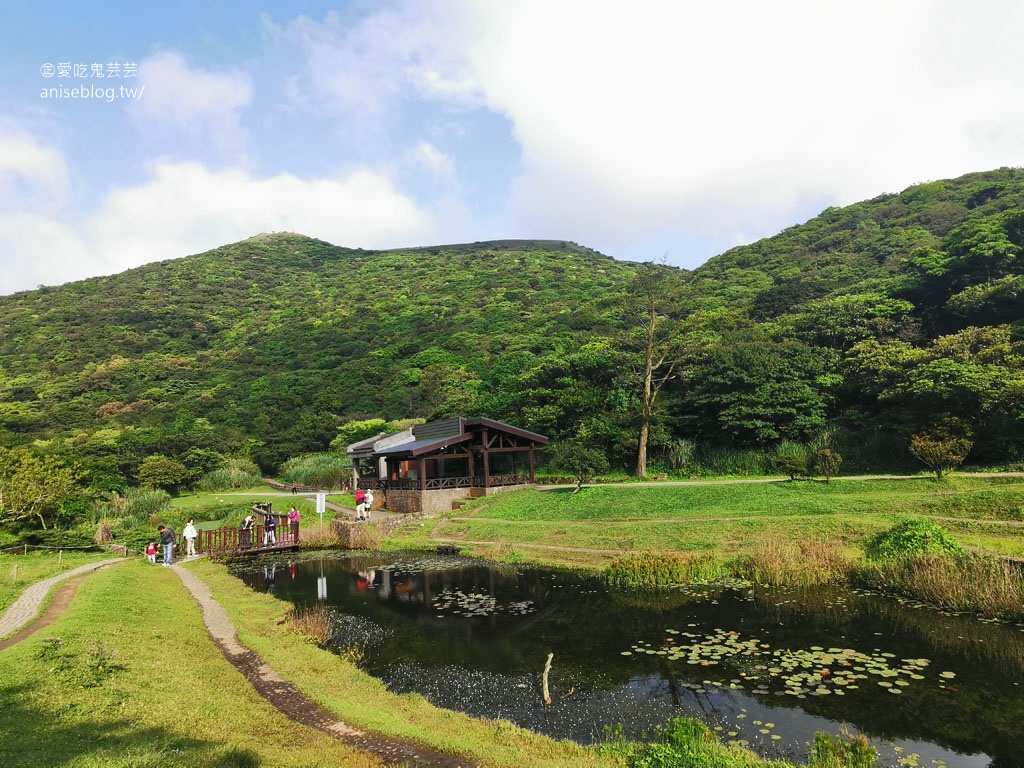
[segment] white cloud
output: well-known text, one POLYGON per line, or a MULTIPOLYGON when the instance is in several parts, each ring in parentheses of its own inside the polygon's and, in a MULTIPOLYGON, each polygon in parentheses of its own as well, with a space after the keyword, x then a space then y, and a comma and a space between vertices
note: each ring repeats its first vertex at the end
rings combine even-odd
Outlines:
POLYGON ((43 145, 29 135, 13 131, 0 133, 0 210, 48 212, 58 211, 66 204, 69 193, 69 176, 63 157, 59 151, 43 145))
POLYGON ((287 173, 261 178, 237 169, 213 171, 198 163, 161 163, 154 166, 150 178, 141 185, 113 188, 95 211, 70 224, 29 212, 0 214, 0 257, 8 268, 0 271, 0 294, 32 288, 39 284, 55 285, 95 275, 113 274, 153 261, 175 258, 206 250, 263 232, 294 231, 349 247, 385 248, 431 242, 436 235, 435 212, 419 208, 383 175, 363 168, 337 178, 302 179, 287 173))
POLYGON ((462 53, 468 42, 463 36, 464 28, 427 2, 393 2, 354 22, 336 12, 329 12, 321 22, 302 15, 281 28, 264 18, 265 29, 273 37, 296 47, 304 59, 304 73, 291 80, 291 99, 308 109, 333 116, 344 128, 353 142, 370 146, 386 142, 387 132, 399 122, 404 104, 417 99, 470 106, 478 103, 478 87, 466 68, 462 53))
POLYGON ((656 228, 729 239, 746 230, 770 235, 792 222, 798 211, 817 201, 848 203, 922 181, 1005 165, 1024 165, 1024 103, 1014 97, 1024 85, 1024 64, 1011 40, 1024 18, 1020 4, 990 0, 972 6, 916 0, 852 3, 800 0, 784 3, 735 0, 712 4, 524 0, 504 4, 472 2, 436 6, 451 14, 447 26, 473 29, 465 55, 469 75, 487 105, 508 117, 523 153, 523 171, 512 190, 511 210, 521 231, 558 232, 588 244, 625 246, 656 228))
POLYGON ((145 59, 139 64, 138 83, 146 89, 135 107, 141 115, 185 129, 196 121, 213 117, 217 119, 251 103, 253 92, 251 77, 246 73, 238 71, 214 72, 189 66, 184 57, 175 52, 165 51, 145 59))
POLYGON ((137 87, 144 89, 139 98, 129 103, 128 110, 145 145, 163 157, 205 158, 213 162, 233 164, 246 155, 250 138, 241 121, 240 113, 252 103, 254 90, 250 75, 242 70, 214 71, 192 66, 177 52, 163 51, 139 63, 137 87))
POLYGON ((81 239, 72 229, 50 217, 29 213, 8 213, 0 216, 0 264, 5 265, 0 271, 0 295, 35 288, 39 285, 57 285, 95 275, 97 271, 88 251, 81 239))
POLYGON ((432 232, 431 212, 420 209, 382 176, 367 170, 358 170, 342 178, 301 179, 288 173, 260 179, 240 170, 212 171, 196 163, 157 164, 149 181, 141 186, 116 189, 108 194, 100 211, 90 218, 84 231, 111 273, 153 260, 177 257, 242 239, 260 232, 294 231, 345 246, 377 248, 419 242, 432 232))

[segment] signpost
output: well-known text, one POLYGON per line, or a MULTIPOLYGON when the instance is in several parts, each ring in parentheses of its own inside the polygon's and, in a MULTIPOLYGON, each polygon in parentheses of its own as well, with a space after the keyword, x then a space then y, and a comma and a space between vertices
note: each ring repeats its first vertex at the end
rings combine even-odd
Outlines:
POLYGON ((323 527, 323 518, 326 508, 326 492, 316 492, 316 511, 319 516, 321 530, 323 527))

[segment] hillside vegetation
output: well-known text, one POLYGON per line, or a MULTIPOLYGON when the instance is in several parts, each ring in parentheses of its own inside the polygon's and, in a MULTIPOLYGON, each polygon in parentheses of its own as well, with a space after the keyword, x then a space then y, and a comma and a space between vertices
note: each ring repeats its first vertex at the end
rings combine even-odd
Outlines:
POLYGON ((904 469, 914 464, 907 448, 912 435, 926 433, 968 441, 968 464, 1002 467, 1020 463, 1024 452, 1024 267, 1024 170, 1005 169, 924 184, 823 214, 768 239, 721 254, 693 272, 620 262, 566 241, 506 241, 373 252, 343 248, 295 234, 263 235, 194 256, 153 264, 112 276, 0 297, 0 448, 24 448, 80 468, 95 491, 120 491, 137 483, 144 461, 160 456, 188 470, 183 483, 231 457, 252 459, 267 473, 292 456, 326 450, 341 426, 356 419, 484 415, 598 449, 618 468, 632 468, 644 414, 641 376, 648 318, 662 322, 651 338, 669 357, 651 372, 666 381, 649 408, 651 469, 729 471, 722 456, 733 456, 735 471, 775 471, 771 458, 780 453, 809 457, 828 446, 844 456, 843 469, 904 469))

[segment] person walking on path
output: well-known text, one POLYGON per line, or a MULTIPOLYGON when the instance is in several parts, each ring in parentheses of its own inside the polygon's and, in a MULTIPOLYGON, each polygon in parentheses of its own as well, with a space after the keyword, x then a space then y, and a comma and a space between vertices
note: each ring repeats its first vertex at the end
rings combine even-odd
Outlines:
POLYGON ((365 510, 366 495, 364 489, 358 489, 355 494, 356 510, 356 521, 362 521, 365 510))
POLYGON ((298 490, 297 481, 293 481, 292 486, 292 495, 297 495, 298 490))
POLYGON ((168 527, 162 525, 158 528, 160 535, 159 541, 163 548, 163 565, 168 566, 172 565, 173 559, 173 549, 175 544, 176 536, 174 530, 168 527))
POLYGON ((148 544, 146 548, 146 553, 148 561, 153 564, 156 564, 156 560, 157 548, 156 542, 151 540, 148 544))
POLYGON ((294 541, 298 538, 299 523, 300 519, 300 514, 296 507, 293 504, 288 514, 288 519, 290 524, 291 532, 294 541))
POLYGON ((196 548, 195 544, 198 533, 194 523, 194 519, 190 519, 183 530, 183 534, 186 544, 186 556, 190 558, 196 557, 196 548))
POLYGON ((368 522, 370 521, 371 517, 372 506, 374 498, 372 489, 368 489, 365 495, 363 519, 368 522))

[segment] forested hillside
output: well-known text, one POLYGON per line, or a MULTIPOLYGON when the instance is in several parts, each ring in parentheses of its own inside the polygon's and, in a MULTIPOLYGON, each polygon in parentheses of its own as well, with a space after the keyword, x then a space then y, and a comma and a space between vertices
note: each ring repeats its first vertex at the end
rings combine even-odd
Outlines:
POLYGON ((643 413, 643 351, 649 317, 661 319, 651 339, 668 357, 652 374, 671 374, 652 404, 650 442, 653 467, 682 467, 718 451, 751 448, 770 455, 782 442, 834 447, 847 457, 847 467, 889 469, 909 460, 906 447, 912 434, 938 429, 970 437, 973 462, 1002 465, 1021 461, 1024 447, 1024 171, 1005 169, 915 187, 823 214, 771 238, 724 253, 693 272, 619 262, 566 241, 508 241, 375 252, 348 249, 293 234, 263 235, 202 254, 141 267, 118 275, 0 297, 0 447, 21 447, 87 468, 93 487, 117 489, 133 484, 146 456, 165 456, 197 468, 212 456, 247 455, 272 472, 288 457, 326 449, 346 421, 369 418, 487 416, 600 449, 619 467, 632 467, 643 413))

